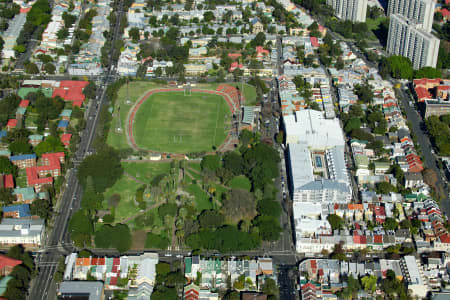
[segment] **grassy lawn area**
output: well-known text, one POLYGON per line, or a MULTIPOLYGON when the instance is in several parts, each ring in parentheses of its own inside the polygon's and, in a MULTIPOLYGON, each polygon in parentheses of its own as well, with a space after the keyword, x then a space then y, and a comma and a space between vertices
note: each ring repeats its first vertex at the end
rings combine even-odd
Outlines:
POLYGON ((129 104, 126 103, 127 97, 127 85, 122 86, 118 92, 118 96, 115 103, 113 119, 111 123, 111 128, 107 139, 107 143, 113 147, 120 149, 129 148, 124 130, 125 130, 125 123, 130 109, 136 101, 144 96, 147 91, 156 88, 160 86, 152 82, 142 81, 134 81, 129 83, 128 92, 130 100, 129 104), (120 122, 122 130, 122 133, 117 133, 116 129, 119 123, 119 114, 117 114, 120 106, 120 122))
POLYGON ((134 204, 134 199, 136 191, 141 185, 141 184, 134 181, 128 177, 124 175, 110 188, 105 191, 104 195, 105 200, 104 207, 108 208, 107 201, 111 195, 115 194, 119 194, 121 196, 121 200, 115 210, 115 222, 120 222, 124 219, 133 215, 140 211, 139 207, 134 204))
POLYGON ((137 145, 142 148, 157 151, 179 153, 186 153, 212 150, 212 145, 217 147, 225 140, 227 132, 224 127, 230 117, 230 111, 222 96, 198 93, 194 93, 190 96, 184 96, 182 92, 172 92, 170 93, 158 93, 153 95, 141 105, 134 120, 134 135, 137 145))
MULTIPOLYGON (((244 104, 247 106, 252 106, 256 105, 256 99, 257 95, 256 93, 256 89, 253 85, 245 84, 244 85, 243 89, 244 89, 243 93, 246 100, 244 104)), ((239 83, 228 83, 231 85, 239 88, 240 90, 242 86, 240 83, 239 83)))
POLYGON ((164 173, 168 174, 170 170, 170 162, 148 162, 144 163, 121 163, 126 172, 131 175, 143 182, 150 183, 153 178, 158 175, 164 173))
POLYGON ((208 196, 197 184, 191 184, 185 188, 186 192, 190 193, 191 195, 195 197, 195 205, 197 210, 200 211, 207 209, 211 209, 213 208, 208 196))
POLYGON ((189 162, 187 163, 187 167, 188 167, 197 171, 200 173, 201 171, 201 166, 199 162, 189 162))
POLYGON ((16 186, 19 187, 27 187, 27 178, 25 169, 18 169, 18 173, 16 179, 16 186))
POLYGON ((243 189, 249 191, 250 191, 251 187, 251 183, 249 179, 245 176, 243 175, 239 175, 241 176, 236 176, 229 181, 227 185, 232 188, 237 189, 243 189))

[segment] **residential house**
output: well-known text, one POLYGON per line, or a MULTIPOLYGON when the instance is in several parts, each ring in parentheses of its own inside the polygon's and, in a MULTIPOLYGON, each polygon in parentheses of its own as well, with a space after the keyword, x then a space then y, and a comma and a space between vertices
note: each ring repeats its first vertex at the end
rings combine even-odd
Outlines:
POLYGON ((3 206, 3 217, 18 218, 29 218, 31 217, 30 208, 29 204, 21 204, 17 205, 3 206))
POLYGON ((32 153, 34 154, 28 154, 11 156, 10 159, 11 162, 19 168, 23 169, 36 166, 36 154, 32 153))
POLYGON ((1 254, 0 255, 0 276, 8 276, 13 270, 17 265, 21 265, 22 263, 22 261, 17 259, 12 258, 8 256, 1 254))
POLYGON ((44 220, 40 219, 18 219, 4 218, 0 224, 0 244, 2 247, 6 247, 14 245, 21 244, 25 247, 37 247, 41 246, 44 237, 45 229, 44 220))

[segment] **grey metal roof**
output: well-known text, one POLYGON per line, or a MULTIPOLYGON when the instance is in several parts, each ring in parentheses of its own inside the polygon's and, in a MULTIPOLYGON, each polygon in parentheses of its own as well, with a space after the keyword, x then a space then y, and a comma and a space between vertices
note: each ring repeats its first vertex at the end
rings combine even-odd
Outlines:
POLYGON ((103 287, 103 283, 99 281, 63 281, 60 286, 58 295, 88 295, 90 300, 101 300, 103 287))

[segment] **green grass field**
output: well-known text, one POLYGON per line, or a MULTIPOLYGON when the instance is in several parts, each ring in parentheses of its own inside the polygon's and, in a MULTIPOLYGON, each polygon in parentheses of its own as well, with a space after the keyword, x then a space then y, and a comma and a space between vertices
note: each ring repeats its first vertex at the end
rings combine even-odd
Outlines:
POLYGON ((201 187, 196 184, 191 184, 184 189, 190 194, 195 197, 195 206, 198 211, 201 211, 207 209, 211 209, 213 208, 208 196, 201 188, 201 187))
POLYGON ((243 189, 249 191, 251 190, 251 183, 249 179, 244 175, 240 175, 242 176, 236 176, 229 181, 227 185, 228 186, 235 189, 243 189))
POLYGON ((118 96, 116 102, 115 102, 113 119, 111 123, 111 127, 107 139, 107 143, 111 146, 115 148, 120 149, 131 148, 128 144, 125 132, 125 126, 127 119, 129 111, 136 101, 140 99, 144 96, 146 92, 152 89, 159 87, 160 86, 152 82, 142 81, 134 81, 129 83, 128 90, 128 94, 130 99, 130 103, 127 103, 127 87, 125 84, 118 92, 118 96), (120 123, 121 129, 122 127, 122 132, 117 132, 116 130, 120 123), (119 111, 119 106, 120 108, 120 114, 119 111))
POLYGON ((225 100, 221 96, 198 93, 194 93, 190 96, 186 96, 181 92, 171 92, 169 93, 158 93, 153 95, 142 104, 136 114, 134 121, 133 133, 137 145, 141 148, 156 151, 178 153, 184 153, 204 151, 211 151, 213 146, 218 147, 225 140, 227 133, 225 126, 228 125, 229 119, 231 114, 225 100))

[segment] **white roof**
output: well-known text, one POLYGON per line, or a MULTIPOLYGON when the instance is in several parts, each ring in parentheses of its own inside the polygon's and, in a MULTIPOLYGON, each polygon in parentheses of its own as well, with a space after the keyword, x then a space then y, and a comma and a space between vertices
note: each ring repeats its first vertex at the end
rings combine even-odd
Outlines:
POLYGON ((287 139, 292 141, 294 136, 299 141, 306 142, 310 149, 323 149, 335 146, 344 146, 345 142, 343 132, 340 126, 339 120, 337 118, 331 119, 326 119, 321 111, 309 110, 305 110, 297 111, 295 115, 284 116, 284 121, 287 139))
POLYGON ((307 147, 306 143, 301 143, 297 144, 289 144, 289 156, 291 175, 292 184, 294 190, 314 180, 313 168, 311 158, 311 154, 307 147))

